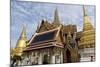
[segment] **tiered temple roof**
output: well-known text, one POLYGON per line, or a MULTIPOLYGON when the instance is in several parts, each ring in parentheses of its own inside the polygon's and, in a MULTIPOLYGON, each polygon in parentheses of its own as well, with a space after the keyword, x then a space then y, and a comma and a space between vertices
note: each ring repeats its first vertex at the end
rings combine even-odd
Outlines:
POLYGON ((54 43, 57 42, 58 38, 56 37, 60 37, 60 27, 59 27, 57 28, 56 28, 52 30, 47 31, 39 33, 35 33, 35 34, 31 39, 29 42, 29 44, 24 51, 28 51, 31 50, 44 48, 49 47, 59 47, 63 48, 63 45, 60 43, 56 44, 58 43, 54 43))

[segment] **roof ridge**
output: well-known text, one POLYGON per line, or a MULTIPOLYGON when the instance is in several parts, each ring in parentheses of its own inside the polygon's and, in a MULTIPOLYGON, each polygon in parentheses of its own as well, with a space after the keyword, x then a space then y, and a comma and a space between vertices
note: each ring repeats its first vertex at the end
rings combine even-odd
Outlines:
POLYGON ((35 35, 39 35, 51 32, 57 30, 59 30, 58 27, 57 28, 50 30, 38 33, 35 35))

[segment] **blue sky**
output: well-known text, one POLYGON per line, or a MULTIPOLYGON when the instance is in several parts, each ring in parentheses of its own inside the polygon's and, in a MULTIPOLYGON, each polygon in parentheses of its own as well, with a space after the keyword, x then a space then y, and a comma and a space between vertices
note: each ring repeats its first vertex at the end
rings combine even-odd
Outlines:
MULTIPOLYGON (((78 5, 62 4, 48 3, 32 2, 23 1, 18 1, 12 0, 11 3, 11 47, 15 47, 17 41, 19 37, 22 30, 23 23, 26 27, 27 35, 27 39, 29 39, 34 33, 36 29, 38 24, 40 23, 42 19, 46 19, 50 22, 54 21, 53 20, 55 7, 56 8, 58 9, 59 17, 59 18, 62 24, 66 25, 69 24, 76 24, 77 26, 78 31, 81 31, 83 26, 82 23, 83 25, 83 10, 82 5, 78 5)), ((87 10, 88 15, 90 18, 90 20, 93 26, 94 26, 95 20, 95 7, 93 6, 85 6, 87 10)))

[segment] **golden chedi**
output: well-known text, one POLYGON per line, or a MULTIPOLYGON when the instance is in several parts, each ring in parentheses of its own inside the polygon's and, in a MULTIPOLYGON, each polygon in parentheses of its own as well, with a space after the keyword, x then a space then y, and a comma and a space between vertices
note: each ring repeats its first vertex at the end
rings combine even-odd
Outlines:
POLYGON ((90 21, 89 17, 86 12, 84 6, 83 9, 83 31, 81 35, 79 46, 81 48, 85 48, 94 47, 95 43, 95 31, 90 21))
POLYGON ((23 25, 23 29, 19 38, 17 42, 16 46, 15 50, 16 49, 15 55, 20 56, 22 55, 23 50, 26 46, 26 40, 27 42, 26 34, 26 30, 24 26, 23 25))

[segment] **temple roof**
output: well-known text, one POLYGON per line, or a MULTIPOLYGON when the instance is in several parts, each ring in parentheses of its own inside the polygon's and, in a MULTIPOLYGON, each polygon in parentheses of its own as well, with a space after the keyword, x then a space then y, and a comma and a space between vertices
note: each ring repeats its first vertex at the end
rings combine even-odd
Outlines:
POLYGON ((57 32, 57 30, 51 30, 53 31, 49 31, 41 33, 36 34, 34 38, 31 43, 34 44, 32 43, 37 43, 46 41, 54 39, 55 36, 57 32))
POLYGON ((30 39, 29 44, 26 48, 25 51, 30 50, 43 48, 48 47, 53 47, 54 46, 59 47, 63 47, 62 44, 61 44, 58 45, 53 43, 56 42, 56 39, 55 39, 59 32, 60 28, 61 27, 51 30, 39 33, 37 33, 30 39))
POLYGON ((70 31, 71 34, 75 32, 77 32, 77 26, 72 24, 67 25, 63 26, 63 33, 67 33, 67 35, 70 31))
POLYGON ((46 20, 42 20, 40 26, 39 25, 36 31, 37 33, 44 32, 50 30, 51 30, 57 27, 57 26, 51 23, 50 23, 46 20))

